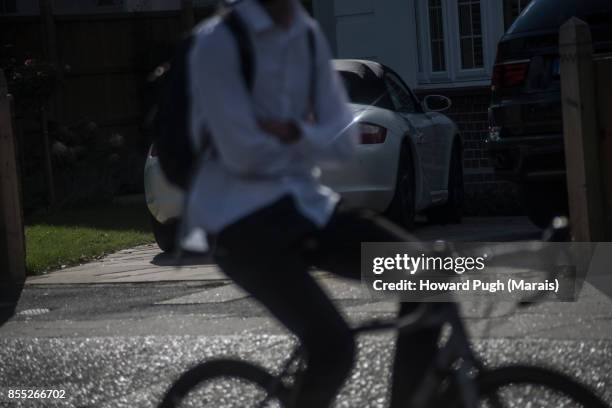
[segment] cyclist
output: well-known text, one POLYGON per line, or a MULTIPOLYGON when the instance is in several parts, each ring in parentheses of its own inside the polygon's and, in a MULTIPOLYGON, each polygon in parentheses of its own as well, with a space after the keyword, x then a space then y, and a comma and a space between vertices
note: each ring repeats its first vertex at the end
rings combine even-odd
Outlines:
MULTIPOLYGON (((206 129, 210 135, 215 154, 208 155, 201 165, 188 198, 187 220, 190 225, 200 227, 217 237, 214 259, 226 274, 261 303, 305 345, 307 352, 307 369, 296 395, 296 407, 324 407, 329 405, 354 364, 355 344, 347 323, 308 271, 313 266, 346 277, 359 279, 361 242, 409 241, 413 238, 382 217, 366 211, 346 210, 341 204, 338 194, 319 183, 316 165, 325 162, 342 162, 350 158, 357 140, 341 79, 332 68, 330 50, 316 22, 310 18, 297 0, 244 0, 232 5, 246 27, 253 46, 255 73, 253 89, 250 93, 243 79, 235 40, 219 17, 203 23, 198 29, 189 59, 192 88, 191 131, 196 138, 206 129), (309 46, 309 32, 314 36, 314 54, 309 46), (315 58, 314 79, 309 69, 311 58, 315 58), (312 98, 309 90, 315 83, 312 98)), ((419 373, 435 350, 437 332, 398 340, 398 359, 411 362, 410 373, 398 371, 406 364, 396 364, 394 380, 393 400, 400 400, 403 392, 411 392, 406 382, 419 373)), ((401 313, 412 310, 412 304, 403 304, 401 313)))

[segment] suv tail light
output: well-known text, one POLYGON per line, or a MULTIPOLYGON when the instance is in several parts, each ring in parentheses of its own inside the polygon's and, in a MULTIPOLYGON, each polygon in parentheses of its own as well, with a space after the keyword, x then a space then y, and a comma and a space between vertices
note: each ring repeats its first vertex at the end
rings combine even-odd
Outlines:
POLYGON ((381 144, 385 142, 387 133, 387 129, 381 126, 373 124, 363 122, 359 123, 360 139, 360 144, 381 144))
POLYGON ((530 60, 521 60, 519 61, 513 61, 495 64, 493 69, 492 84, 492 90, 495 91, 505 88, 511 88, 523 84, 526 78, 529 66, 530 60))

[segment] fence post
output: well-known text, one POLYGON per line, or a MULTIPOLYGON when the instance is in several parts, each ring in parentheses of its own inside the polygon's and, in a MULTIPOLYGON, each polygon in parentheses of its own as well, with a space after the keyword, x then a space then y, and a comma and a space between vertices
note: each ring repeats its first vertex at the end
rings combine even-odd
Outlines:
POLYGON ((600 159, 600 163, 602 167, 602 172, 604 199, 605 233, 605 241, 612 241, 612 78, 609 73, 612 72, 612 54, 608 54, 600 58, 596 58, 595 62, 597 90, 598 122, 601 138, 600 159))
POLYGON ((572 226, 572 234, 575 241, 594 242, 604 240, 602 183, 599 160, 599 135, 597 122, 596 99, 593 58, 593 50, 589 26, 584 22, 576 18, 572 18, 561 26, 559 40, 560 48, 563 122, 566 165, 570 215, 572 226))
POLYGON ((56 34, 55 21, 53 15, 52 3, 51 0, 39 0, 39 4, 41 20, 41 35, 42 35, 44 51, 46 59, 54 64, 58 64, 57 34, 56 34))
POLYGON ((11 109, 11 101, 3 71, 0 68, 0 306, 14 303, 19 297, 25 278, 25 251, 21 202, 16 155, 15 142, 13 131, 11 109))
MULTIPOLYGON (((57 36, 51 0, 39 0, 40 13, 41 17, 41 36, 44 48, 45 56, 57 69, 57 76, 51 109, 52 115, 58 122, 60 118, 61 100, 61 90, 62 74, 63 70, 60 66, 57 42, 57 36)), ((41 129, 44 157, 45 173, 49 206, 53 208, 55 205, 55 185, 52 164, 48 126, 48 120, 49 118, 46 106, 47 102, 42 100, 40 115, 41 129)))

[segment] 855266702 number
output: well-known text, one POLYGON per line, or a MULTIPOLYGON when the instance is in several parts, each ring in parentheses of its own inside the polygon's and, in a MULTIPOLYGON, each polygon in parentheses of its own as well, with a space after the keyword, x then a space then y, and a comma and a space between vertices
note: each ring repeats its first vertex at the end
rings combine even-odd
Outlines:
POLYGON ((9 389, 6 395, 8 399, 66 399, 66 391, 58 389, 9 389))

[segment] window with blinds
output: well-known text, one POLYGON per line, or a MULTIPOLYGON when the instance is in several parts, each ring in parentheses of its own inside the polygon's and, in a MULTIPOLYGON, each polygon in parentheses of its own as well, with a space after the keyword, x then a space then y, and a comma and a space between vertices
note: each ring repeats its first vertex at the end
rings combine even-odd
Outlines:
POLYGON ((457 4, 458 6, 459 31, 460 41, 461 67, 463 69, 483 68, 483 43, 481 13, 481 4, 480 0, 458 0, 457 4))
POLYGON ((430 41, 431 49, 432 71, 435 72, 446 71, 445 45, 444 38, 444 25, 442 4, 442 0, 428 0, 429 27, 430 41))

